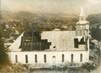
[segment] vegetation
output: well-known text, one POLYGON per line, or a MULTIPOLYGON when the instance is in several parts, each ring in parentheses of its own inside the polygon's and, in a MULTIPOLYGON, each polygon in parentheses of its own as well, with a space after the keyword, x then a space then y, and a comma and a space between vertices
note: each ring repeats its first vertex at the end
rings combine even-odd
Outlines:
POLYGON ((4 43, 3 42, 1 33, 2 33, 0 29, 0 69, 3 65, 4 66, 9 64, 9 60, 7 52, 7 49, 4 48, 4 43))
POLYGON ((26 71, 28 70, 26 65, 18 64, 12 64, 9 66, 10 65, 3 67, 5 68, 0 69, 0 72, 5 73, 17 73, 22 72, 20 73, 24 72, 28 72, 26 71))
POLYGON ((84 63, 82 66, 82 68, 87 69, 90 73, 90 71, 95 69, 96 67, 97 66, 93 63, 84 63))
MULTIPOLYGON (((38 30, 39 31, 47 30, 51 30, 55 28, 60 28, 62 30, 75 30, 75 26, 77 21, 78 21, 78 17, 77 15, 65 14, 67 15, 63 14, 64 15, 56 14, 47 13, 45 14, 40 14, 36 13, 24 12, 25 11, 14 13, 8 12, 4 11, 6 12, 2 12, 3 22, 2 29, 6 29, 7 30, 2 32, 4 33, 9 32, 3 36, 7 37, 7 35, 10 36, 15 32, 15 30, 19 31, 20 33, 24 31, 38 30), (9 25, 9 28, 6 28, 5 25, 9 25)), ((100 22, 101 18, 101 14, 96 14, 92 15, 89 15, 87 19, 89 22, 90 20, 90 28, 92 29, 92 27, 95 26, 97 25, 95 24, 99 25, 97 24, 101 25, 101 20, 100 22)), ((90 30, 92 31, 93 31, 93 30, 90 30)))
POLYGON ((90 29, 92 38, 97 40, 100 41, 101 41, 101 14, 92 14, 94 15, 89 15, 88 17, 88 21, 90 21, 90 29))
POLYGON ((99 41, 101 41, 101 29, 99 25, 98 24, 96 28, 92 28, 91 31, 91 36, 95 39, 99 41))

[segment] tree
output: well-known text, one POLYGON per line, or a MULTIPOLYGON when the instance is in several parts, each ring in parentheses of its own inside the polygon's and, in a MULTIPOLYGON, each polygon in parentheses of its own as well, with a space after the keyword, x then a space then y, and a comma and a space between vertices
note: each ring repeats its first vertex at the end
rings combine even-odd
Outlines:
POLYGON ((96 28, 92 28, 91 31, 91 36, 95 39, 99 41, 101 41, 101 33, 100 24, 99 26, 98 24, 96 28))
POLYGON ((0 29, 0 67, 8 64, 9 62, 8 54, 7 53, 7 49, 4 48, 4 43, 3 42, 1 33, 2 33, 0 29))
POLYGON ((100 59, 101 53, 100 55, 101 51, 101 48, 100 50, 101 47, 100 48, 101 37, 101 30, 100 25, 96 25, 98 26, 96 28, 92 28, 91 30, 91 34, 92 38, 96 39, 98 42, 98 51, 99 49, 98 55, 99 53, 99 58, 98 63, 100 63, 100 61, 101 57, 100 59))

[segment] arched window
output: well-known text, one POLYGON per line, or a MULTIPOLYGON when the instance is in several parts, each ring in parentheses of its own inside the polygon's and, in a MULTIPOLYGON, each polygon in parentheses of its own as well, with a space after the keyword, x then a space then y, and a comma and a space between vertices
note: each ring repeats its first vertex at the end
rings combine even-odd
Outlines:
POLYGON ((71 54, 71 62, 73 62, 73 54, 71 54))
POLYGON ((28 63, 28 55, 25 55, 25 63, 28 63))
POLYGON ((62 54, 62 62, 64 62, 64 54, 62 54))
POLYGON ((35 54, 35 63, 37 63, 37 54, 35 54))
POLYGON ((44 56, 44 63, 46 63, 47 62, 46 53, 44 56))
POLYGON ((80 61, 81 63, 83 59, 83 55, 81 54, 80 54, 80 61))
POLYGON ((15 62, 18 63, 18 57, 19 56, 15 55, 15 62))

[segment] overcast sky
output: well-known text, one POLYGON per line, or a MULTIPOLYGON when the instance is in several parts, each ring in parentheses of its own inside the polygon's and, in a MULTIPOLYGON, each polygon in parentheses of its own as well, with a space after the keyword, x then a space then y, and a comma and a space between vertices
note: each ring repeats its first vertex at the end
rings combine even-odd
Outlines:
POLYGON ((46 12, 50 13, 48 12, 52 13, 51 12, 55 13, 59 12, 57 13, 78 13, 80 9, 80 7, 84 7, 84 8, 88 14, 97 13, 101 13, 101 0, 1 0, 1 5, 3 10, 18 11, 26 11, 35 12, 33 13, 38 12, 46 12))

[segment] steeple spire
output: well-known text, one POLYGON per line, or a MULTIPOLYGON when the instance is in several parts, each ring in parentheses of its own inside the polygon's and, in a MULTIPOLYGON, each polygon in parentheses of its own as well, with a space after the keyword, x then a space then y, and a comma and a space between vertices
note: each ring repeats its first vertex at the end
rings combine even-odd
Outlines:
POLYGON ((79 18, 79 22, 78 20, 77 24, 87 24, 89 22, 86 20, 86 16, 87 17, 83 8, 81 7, 79 18))
POLYGON ((81 10, 80 15, 81 17, 86 15, 85 14, 85 13, 83 8, 81 6, 81 10))
POLYGON ((81 8, 79 17, 79 21, 77 22, 76 29, 78 35, 83 36, 87 36, 89 31, 89 23, 86 19, 87 16, 86 16, 83 8, 81 8))
POLYGON ((86 20, 86 16, 83 8, 81 8, 80 14, 79 21, 85 21, 86 20))

